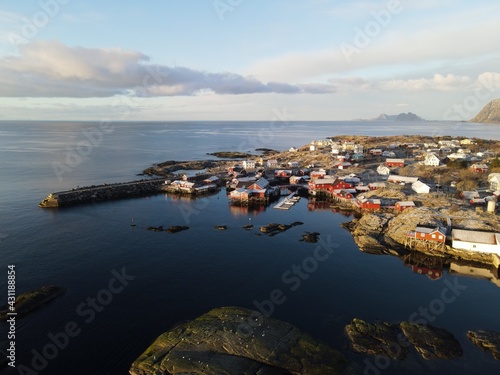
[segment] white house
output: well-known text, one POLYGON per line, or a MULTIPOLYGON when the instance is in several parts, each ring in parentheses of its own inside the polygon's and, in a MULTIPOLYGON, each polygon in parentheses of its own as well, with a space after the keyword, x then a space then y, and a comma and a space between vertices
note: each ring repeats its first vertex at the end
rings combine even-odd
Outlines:
POLYGON ((440 162, 440 160, 435 153, 427 153, 424 161, 424 165, 429 166, 439 166, 440 162))
POLYGON ((412 190, 419 194, 428 194, 430 191, 430 187, 424 183, 420 181, 414 181, 416 182, 412 183, 412 190))
POLYGON ((288 166, 292 168, 298 168, 299 164, 297 161, 290 161, 289 163, 288 161, 288 166))
POLYGON ((492 173, 488 175, 489 190, 491 191, 495 191, 500 190, 500 173, 492 173))
POLYGON ((353 148, 353 152, 356 154, 363 154, 364 150, 364 149, 363 145, 359 144, 355 144, 353 148))
POLYGON ((468 230, 452 229, 452 248, 461 249, 475 252, 490 253, 500 255, 500 233, 496 233, 473 231, 468 230))
POLYGON ((388 180, 388 182, 399 183, 404 182, 405 184, 417 182, 418 181, 418 177, 412 177, 396 175, 389 175, 388 180))
POLYGON ((268 161, 267 159, 266 166, 268 168, 274 168, 278 167, 278 161, 275 159, 269 159, 268 161))
POLYGON ((311 151, 315 151, 316 150, 316 146, 313 144, 312 143, 309 147, 310 152, 311 151))
POLYGON ((244 160, 242 164, 244 169, 255 169, 256 165, 255 161, 251 160, 244 160))
POLYGON ((456 160, 457 159, 466 160, 468 157, 468 155, 463 153, 451 153, 453 154, 449 154, 448 157, 450 159, 456 160))
POLYGON ((293 147, 290 147, 288 151, 291 152, 297 152, 298 151, 297 148, 293 147))
POLYGON ((390 174, 390 170, 387 166, 383 165, 379 165, 377 168, 377 173, 380 175, 388 175, 390 174))

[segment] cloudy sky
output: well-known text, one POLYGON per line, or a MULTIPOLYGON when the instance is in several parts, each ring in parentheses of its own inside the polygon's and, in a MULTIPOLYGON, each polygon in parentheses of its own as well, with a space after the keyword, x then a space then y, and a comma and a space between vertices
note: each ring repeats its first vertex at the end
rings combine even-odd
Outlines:
POLYGON ((0 1, 0 119, 102 120, 268 120, 275 110, 284 108, 297 120, 346 120, 375 117, 382 113, 393 114, 410 111, 430 120, 454 120, 471 118, 490 100, 499 97, 500 81, 500 2, 493 0, 271 0, 167 0, 161 1, 95 0, 0 1))

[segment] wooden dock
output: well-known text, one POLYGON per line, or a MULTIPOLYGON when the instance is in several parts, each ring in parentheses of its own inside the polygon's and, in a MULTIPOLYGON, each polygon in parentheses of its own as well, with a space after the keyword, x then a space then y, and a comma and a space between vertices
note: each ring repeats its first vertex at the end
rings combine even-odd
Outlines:
POLYGON ((292 193, 286 197, 272 208, 284 210, 288 210, 296 204, 300 199, 300 197, 296 196, 295 197, 295 193, 292 193))

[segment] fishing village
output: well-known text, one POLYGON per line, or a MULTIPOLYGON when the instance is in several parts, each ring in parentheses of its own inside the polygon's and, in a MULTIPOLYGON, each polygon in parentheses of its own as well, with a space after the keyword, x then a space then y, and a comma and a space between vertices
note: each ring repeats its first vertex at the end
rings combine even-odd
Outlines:
MULTIPOLYGON (((300 147, 282 151, 264 149, 251 152, 225 152, 212 154, 213 159, 197 161, 169 161, 155 165, 142 172, 151 178, 119 184, 107 184, 51 194, 40 203, 40 208, 59 207, 161 193, 196 197, 213 194, 225 189, 229 205, 249 209, 269 206, 275 209, 290 210, 301 199, 308 199, 307 210, 324 209, 351 214, 355 219, 342 225, 350 231, 360 250, 372 253, 397 255, 409 261, 414 251, 428 256, 430 261, 448 265, 453 261, 464 261, 491 266, 497 278, 500 264, 500 221, 497 215, 500 192, 500 142, 459 137, 402 136, 382 137, 354 136, 347 135, 315 140, 300 147)), ((432 274, 432 269, 424 265, 416 270, 432 274)))

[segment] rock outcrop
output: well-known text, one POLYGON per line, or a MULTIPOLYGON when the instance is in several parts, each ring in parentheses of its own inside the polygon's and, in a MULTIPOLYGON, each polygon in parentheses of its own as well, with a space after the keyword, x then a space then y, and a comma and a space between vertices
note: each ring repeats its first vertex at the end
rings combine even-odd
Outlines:
POLYGON ((491 353, 495 359, 500 360, 500 333, 489 331, 479 330, 477 331, 468 331, 467 336, 471 342, 482 350, 491 352, 491 353))
POLYGON ((409 349, 412 345, 421 356, 426 360, 437 359, 451 359, 462 356, 463 352, 459 342, 451 333, 443 329, 427 325, 416 324, 408 322, 403 322, 398 325, 384 322, 372 324, 359 319, 353 319, 353 321, 344 328, 350 343, 352 350, 358 353, 373 355, 382 355, 394 359, 403 360, 409 354, 409 349))
MULTIPOLYGON (((447 217, 452 217, 452 228, 500 232, 500 220, 490 215, 477 213, 471 210, 462 210, 452 211, 447 208, 440 208, 420 207, 413 209, 408 209, 397 215, 388 212, 372 213, 364 213, 362 217, 342 224, 344 228, 349 230, 360 250, 370 253, 400 255, 406 254, 409 250, 404 248, 405 239, 408 232, 414 231, 417 225, 432 227, 447 227, 447 217)), ((478 262, 485 264, 495 264, 491 254, 484 254, 455 249, 449 247, 439 256, 462 260, 478 262)), ((437 255, 422 247, 417 247, 412 250, 437 255)))
POLYGON ((374 324, 368 323, 360 319, 354 319, 345 327, 345 331, 350 342, 352 350, 358 353, 373 355, 383 355, 390 358, 401 360, 405 358, 408 353, 408 344, 403 341, 404 337, 399 325, 383 322, 379 322, 374 324))
POLYGON ((400 326, 404 334, 422 357, 427 360, 432 359, 451 359, 462 356, 463 352, 461 346, 457 339, 449 332, 447 330, 427 325, 416 324, 408 322, 402 322, 400 326))
POLYGON ((322 343, 318 342, 292 325, 270 317, 266 318, 256 311, 235 307, 225 307, 214 309, 194 320, 177 327, 161 335, 131 366, 130 375, 140 375, 207 374, 211 375, 230 374, 272 374, 281 375, 304 374, 340 374, 348 365, 346 358, 335 350, 322 343))
POLYGON ((500 123, 500 99, 494 99, 485 106, 483 108, 475 117, 470 120, 470 122, 481 123, 500 123))
MULTIPOLYGON (((38 289, 25 292, 17 296, 15 304, 15 311, 17 314, 16 319, 19 319, 40 307, 65 292, 65 288, 57 286, 51 285, 49 286, 44 286, 38 289)), ((8 319, 9 305, 0 306, 0 321, 4 321, 8 319)))

